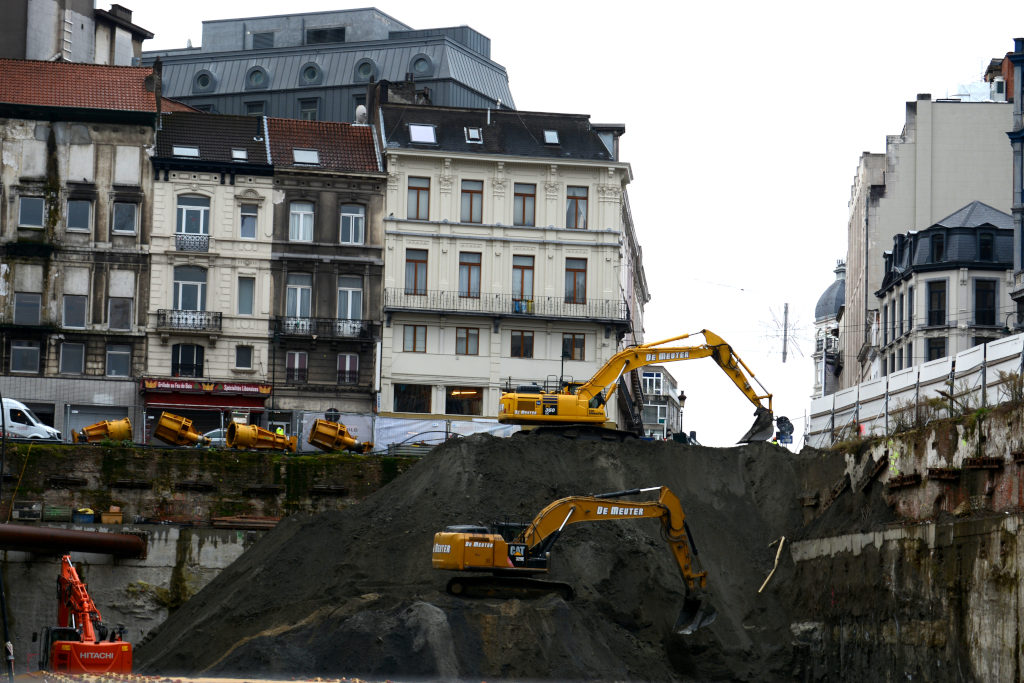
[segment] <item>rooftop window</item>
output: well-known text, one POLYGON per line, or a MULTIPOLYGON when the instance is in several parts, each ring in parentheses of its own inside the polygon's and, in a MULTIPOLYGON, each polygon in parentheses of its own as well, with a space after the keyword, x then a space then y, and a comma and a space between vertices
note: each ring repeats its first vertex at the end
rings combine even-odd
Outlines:
POLYGON ((306 29, 306 44, 317 44, 343 42, 345 41, 345 27, 332 27, 328 28, 312 28, 306 29))
POLYGON ((320 164, 318 150, 300 149, 293 149, 293 155, 294 163, 299 164, 320 164))
POLYGON ((247 150, 243 149, 233 148, 231 151, 232 155, 232 159, 235 161, 247 161, 247 150))
POLYGON ((544 130, 544 140, 545 144, 551 144, 555 145, 559 144, 559 138, 558 131, 554 130, 544 130))
POLYGON ((482 144, 482 128, 478 127, 465 127, 466 142, 473 143, 482 144))
POLYGON ((200 154, 198 146, 192 146, 174 145, 172 150, 174 156, 198 158, 200 154))
POLYGON ((436 144, 436 129, 434 125, 422 124, 409 124, 409 134, 411 142, 416 143, 436 144))

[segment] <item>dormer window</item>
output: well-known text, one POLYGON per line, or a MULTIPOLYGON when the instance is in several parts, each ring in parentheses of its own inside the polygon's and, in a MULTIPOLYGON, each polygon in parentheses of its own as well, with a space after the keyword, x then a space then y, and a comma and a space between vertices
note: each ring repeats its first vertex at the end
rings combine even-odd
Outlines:
POLYGON ((300 149, 293 149, 293 159, 295 164, 306 164, 313 165, 320 164, 318 150, 300 149))
POLYGON ((410 142, 425 144, 436 144, 436 129, 434 125, 424 124, 409 124, 409 132, 410 142))
POLYGON ((941 233, 932 234, 931 243, 932 251, 931 258, 932 262, 941 262, 945 260, 945 235, 941 233))
POLYGON ((987 232, 980 232, 978 238, 978 261, 991 261, 995 260, 994 255, 994 237, 993 233, 987 232))
POLYGON ((554 130, 544 130, 544 140, 545 144, 555 145, 559 144, 559 138, 558 131, 554 130))
POLYGON ((172 151, 174 156, 194 158, 198 158, 200 154, 198 146, 191 146, 173 145, 172 151))
POLYGON ((232 155, 232 159, 235 161, 247 161, 247 150, 243 149, 233 148, 231 151, 232 155))
POLYGON ((478 127, 466 127, 465 129, 466 142, 469 143, 482 144, 482 128, 478 127))

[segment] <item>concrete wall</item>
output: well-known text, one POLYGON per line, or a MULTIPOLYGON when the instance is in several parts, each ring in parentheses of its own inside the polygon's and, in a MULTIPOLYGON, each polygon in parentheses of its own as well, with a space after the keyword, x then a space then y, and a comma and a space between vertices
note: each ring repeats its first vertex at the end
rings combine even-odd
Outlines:
MULTIPOLYGON (((126 641, 139 644, 148 633, 167 618, 169 610, 200 590, 263 535, 265 531, 194 528, 152 524, 117 526, 65 524, 56 526, 70 529, 142 533, 148 538, 146 559, 114 559, 107 555, 74 552, 71 558, 107 625, 124 624, 126 641)), ((40 633, 44 626, 56 625, 57 611, 55 584, 60 572, 59 557, 47 557, 19 551, 2 551, 3 580, 8 609, 8 622, 15 655, 15 672, 38 670, 40 642, 32 642, 32 633, 40 633)))

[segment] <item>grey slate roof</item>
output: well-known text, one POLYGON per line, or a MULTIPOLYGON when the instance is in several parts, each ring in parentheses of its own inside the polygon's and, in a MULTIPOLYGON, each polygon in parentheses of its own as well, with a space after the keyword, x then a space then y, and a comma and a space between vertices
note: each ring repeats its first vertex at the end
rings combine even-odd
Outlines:
POLYGON ((951 228, 962 227, 973 228, 987 225, 996 228, 1013 229, 1013 223, 1012 216, 979 201, 974 201, 964 207, 937 222, 933 227, 942 227, 951 228))
POLYGON ((875 293, 879 296, 915 272, 946 270, 964 267, 975 270, 994 271, 1011 269, 1013 265, 1013 217, 979 201, 974 201, 925 229, 894 235, 892 251, 883 252, 884 274, 881 288, 875 293), (990 235, 991 254, 983 260, 981 251, 983 234, 990 235))
POLYGON ((833 318, 837 317, 839 312, 845 304, 845 279, 836 279, 824 292, 819 299, 815 307, 815 322, 820 322, 829 318, 833 318))
POLYGON ((385 148, 400 148, 424 150, 434 149, 473 154, 500 154, 558 159, 571 159, 611 161, 612 155, 592 127, 587 115, 406 105, 384 104, 381 108, 381 128, 385 148), (409 135, 409 124, 435 125, 437 144, 411 143, 409 135), (473 143, 466 140, 466 127, 482 128, 482 143, 473 143), (545 130, 558 131, 559 144, 545 144, 545 130))

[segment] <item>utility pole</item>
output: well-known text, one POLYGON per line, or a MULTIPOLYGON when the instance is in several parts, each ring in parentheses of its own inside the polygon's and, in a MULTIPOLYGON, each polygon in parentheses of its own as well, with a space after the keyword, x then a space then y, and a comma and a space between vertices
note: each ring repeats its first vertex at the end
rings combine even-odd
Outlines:
POLYGON ((788 329, 788 303, 784 303, 783 339, 782 362, 786 363, 787 353, 788 329))

